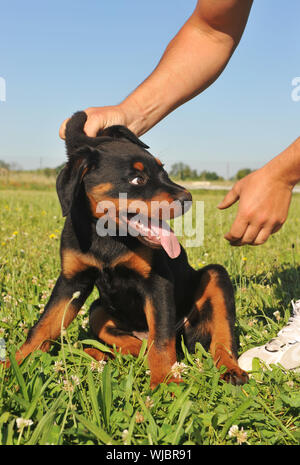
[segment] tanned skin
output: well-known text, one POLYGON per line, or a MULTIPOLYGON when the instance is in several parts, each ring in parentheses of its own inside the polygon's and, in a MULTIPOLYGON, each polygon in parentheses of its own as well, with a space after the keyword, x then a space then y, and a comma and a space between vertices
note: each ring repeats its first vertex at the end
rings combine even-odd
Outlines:
MULTIPOLYGON (((85 110, 88 117, 85 126, 85 133, 90 136, 95 136, 99 130, 115 124, 124 125, 139 136, 146 132, 178 107, 202 92, 214 82, 223 71, 239 43, 245 29, 253 0, 199 0, 193 13, 169 44, 157 66, 148 78, 118 105, 103 107, 90 107, 85 110)), ((226 209, 239 200, 239 208, 235 219, 225 238, 234 246, 263 244, 271 235, 279 230, 287 218, 293 188, 300 179, 300 137, 264 166, 235 184, 217 208, 226 209)), ((60 127, 60 137, 65 138, 66 119, 60 127)))

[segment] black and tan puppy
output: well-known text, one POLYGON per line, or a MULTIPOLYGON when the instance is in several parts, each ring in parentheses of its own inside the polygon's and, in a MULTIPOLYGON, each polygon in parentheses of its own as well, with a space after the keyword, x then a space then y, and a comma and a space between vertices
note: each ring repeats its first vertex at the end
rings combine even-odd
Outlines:
MULTIPOLYGON (((247 381, 247 375, 238 367, 236 349, 233 333, 235 318, 235 307, 232 285, 225 269, 218 265, 210 265, 196 272, 188 263, 186 253, 171 230, 168 235, 164 234, 165 223, 161 219, 161 208, 152 206, 164 201, 168 205, 175 201, 172 217, 183 213, 185 202, 191 200, 190 193, 170 180, 161 162, 147 151, 147 146, 125 127, 114 126, 103 131, 95 138, 89 138, 82 132, 87 114, 80 112, 74 115, 67 125, 66 138, 68 162, 57 178, 57 191, 66 220, 61 238, 61 272, 49 301, 40 319, 30 331, 27 340, 15 355, 19 362, 35 349, 48 350, 52 341, 59 336, 62 325, 68 327, 95 286, 99 289, 100 297, 92 305, 90 311, 90 326, 95 335, 106 344, 117 347, 124 354, 138 355, 142 344, 142 333, 148 340, 148 361, 151 374, 151 388, 166 380, 176 359, 176 340, 183 335, 186 346, 192 351, 197 341, 210 350, 217 367, 224 365, 227 369, 224 378, 235 384, 241 384, 247 381), (98 225, 104 218, 108 218, 115 227, 116 234, 100 235, 98 225), (139 223, 134 220, 131 208, 136 201, 142 201, 139 212, 142 219, 139 223), (107 208, 99 208, 100 204, 114 206, 114 214, 107 208), (78 297, 69 302, 76 291, 78 297)), ((99 361, 105 355, 94 349, 85 350, 99 361)), ((170 376, 167 381, 178 381, 170 376)))

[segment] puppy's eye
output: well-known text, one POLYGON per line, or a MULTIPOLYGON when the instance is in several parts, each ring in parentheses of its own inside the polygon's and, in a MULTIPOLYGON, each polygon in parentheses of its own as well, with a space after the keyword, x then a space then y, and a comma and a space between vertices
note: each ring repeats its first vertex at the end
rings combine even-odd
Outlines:
POLYGON ((134 185, 144 185, 146 183, 146 179, 144 177, 140 176, 135 176, 137 177, 132 178, 129 182, 134 185))

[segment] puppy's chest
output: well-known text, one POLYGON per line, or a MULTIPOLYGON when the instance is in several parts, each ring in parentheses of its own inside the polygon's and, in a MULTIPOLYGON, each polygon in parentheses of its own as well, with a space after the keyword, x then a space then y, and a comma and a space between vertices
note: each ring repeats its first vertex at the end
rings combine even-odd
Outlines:
POLYGON ((144 298, 141 286, 137 286, 137 278, 135 272, 125 267, 121 266, 113 269, 111 268, 104 268, 100 273, 96 283, 102 302, 106 310, 123 316, 127 314, 137 314, 135 313, 144 314, 144 298))

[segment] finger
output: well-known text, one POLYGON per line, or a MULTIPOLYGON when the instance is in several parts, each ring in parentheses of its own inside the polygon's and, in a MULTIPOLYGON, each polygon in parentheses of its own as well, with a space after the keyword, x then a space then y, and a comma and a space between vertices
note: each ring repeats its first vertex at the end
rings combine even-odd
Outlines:
POLYGON ((271 232, 271 234, 273 234, 277 232, 282 228, 283 224, 282 222, 282 224, 278 224, 275 226, 273 228, 271 232))
POLYGON ((235 188, 232 188, 226 195, 224 198, 216 208, 223 209, 227 208, 233 204, 239 199, 239 195, 236 191, 235 188))
POLYGON ((64 120, 60 127, 59 132, 59 136, 61 139, 65 139, 65 133, 66 125, 70 118, 68 118, 64 120))
POLYGON ((259 233, 254 241, 252 245, 259 246, 257 245, 261 245, 266 242, 269 237, 272 233, 272 229, 270 228, 263 228, 259 233))
POLYGON ((249 224, 243 235, 239 240, 232 242, 231 241, 231 245, 236 246, 250 245, 255 241, 257 237, 260 232, 260 226, 253 225, 249 224))
POLYGON ((237 216, 230 230, 224 237, 230 242, 235 242, 241 240, 248 226, 248 221, 243 219, 241 219, 237 216))
POLYGON ((100 129, 103 129, 103 122, 98 118, 92 117, 94 116, 88 116, 87 120, 84 126, 84 131, 88 137, 96 137, 100 129))

